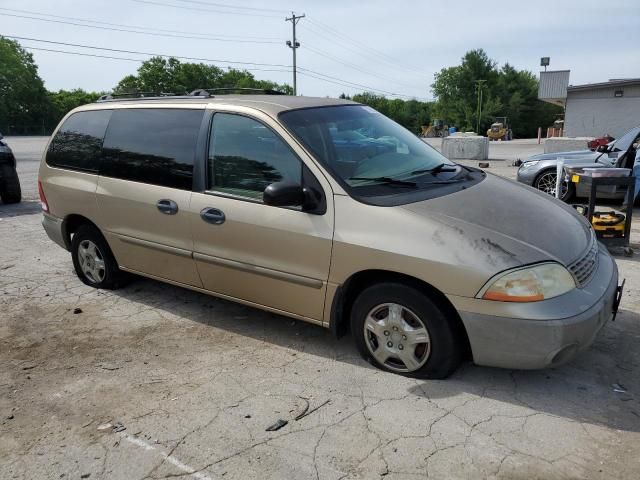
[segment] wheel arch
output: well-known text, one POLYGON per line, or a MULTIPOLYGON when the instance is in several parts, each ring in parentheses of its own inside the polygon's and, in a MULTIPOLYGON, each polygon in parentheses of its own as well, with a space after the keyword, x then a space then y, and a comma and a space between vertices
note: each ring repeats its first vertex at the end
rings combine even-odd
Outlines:
POLYGON ((71 251, 71 236, 83 225, 90 225, 100 231, 99 227, 92 221, 88 218, 82 215, 78 214, 70 214, 65 217, 62 223, 62 234, 67 250, 71 251))
POLYGON ((335 336, 339 338, 347 334, 350 328, 350 322, 351 308, 357 296, 366 288, 377 283, 388 282, 394 282, 410 286, 423 293, 442 308, 447 318, 452 321, 459 336, 463 343, 464 357, 471 358, 471 349, 466 329, 455 307, 443 293, 432 285, 418 278, 405 274, 387 270, 372 269, 357 272, 353 274, 337 289, 332 302, 330 316, 330 329, 335 336))
MULTIPOLYGON (((535 188, 541 191, 538 186, 538 182, 541 177, 545 174, 550 173, 557 175, 557 163, 542 167, 536 174, 531 185, 535 188)), ((576 193, 576 186, 571 182, 567 182, 567 194, 560 199, 566 202, 573 198, 576 193)))
POLYGON ((543 166, 536 174, 534 178, 533 184, 535 187, 537 183, 542 175, 543 175, 550 172, 557 173, 557 167, 554 165, 550 165, 548 166, 543 166))

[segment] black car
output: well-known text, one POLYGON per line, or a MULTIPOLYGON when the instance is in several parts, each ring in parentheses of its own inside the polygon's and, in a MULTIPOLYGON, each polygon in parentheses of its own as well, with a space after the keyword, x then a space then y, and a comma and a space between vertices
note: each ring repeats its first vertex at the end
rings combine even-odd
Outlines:
POLYGON ((2 134, 0 134, 0 197, 5 204, 18 203, 21 199, 21 190, 16 168, 16 160, 10 147, 3 140, 2 134))

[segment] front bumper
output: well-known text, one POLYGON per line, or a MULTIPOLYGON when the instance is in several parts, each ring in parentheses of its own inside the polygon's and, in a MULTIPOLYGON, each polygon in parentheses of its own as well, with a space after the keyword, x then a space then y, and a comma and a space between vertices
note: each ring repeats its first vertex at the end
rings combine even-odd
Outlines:
POLYGON ((535 167, 525 168, 520 167, 518 170, 516 175, 517 181, 528 185, 533 186, 535 179, 539 172, 539 170, 535 167))
POLYGON ((69 245, 67 245, 65 241, 65 237, 63 233, 63 220, 43 211, 43 217, 42 224, 46 232, 50 239, 60 246, 66 250, 69 250, 69 245))
POLYGON ((561 365, 592 344, 598 332, 613 315, 614 305, 618 296, 618 271, 615 262, 601 245, 598 257, 598 269, 591 281, 584 287, 546 301, 523 304, 472 299, 450 298, 458 310, 468 335, 474 361, 478 365, 520 369, 534 369, 561 365))

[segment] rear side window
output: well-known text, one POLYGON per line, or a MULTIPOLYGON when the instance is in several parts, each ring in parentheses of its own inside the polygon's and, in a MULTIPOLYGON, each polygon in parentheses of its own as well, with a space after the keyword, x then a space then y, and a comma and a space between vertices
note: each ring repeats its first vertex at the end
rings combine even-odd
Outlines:
POLYGON ((108 110, 97 110, 80 112, 71 115, 58 130, 49 147, 46 158, 46 163, 51 166, 96 173, 98 172, 102 145, 103 140, 112 111, 108 110))
POLYGON ((192 185, 194 159, 197 139, 204 112, 200 109, 122 109, 114 111, 105 137, 100 174, 105 176, 191 191, 192 185))

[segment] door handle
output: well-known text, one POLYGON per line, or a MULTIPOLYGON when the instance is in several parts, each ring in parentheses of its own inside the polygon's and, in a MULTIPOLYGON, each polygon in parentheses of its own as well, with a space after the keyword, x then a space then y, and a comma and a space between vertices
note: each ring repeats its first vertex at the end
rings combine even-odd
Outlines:
POLYGON ((200 213, 201 218, 206 222, 212 224, 219 225, 224 223, 226 219, 225 214, 221 210, 214 208, 209 207, 205 207, 200 213))
POLYGON ((176 202, 172 200, 168 199, 160 199, 156 204, 157 209, 161 212, 168 215, 175 215, 178 211, 178 206, 176 202))

